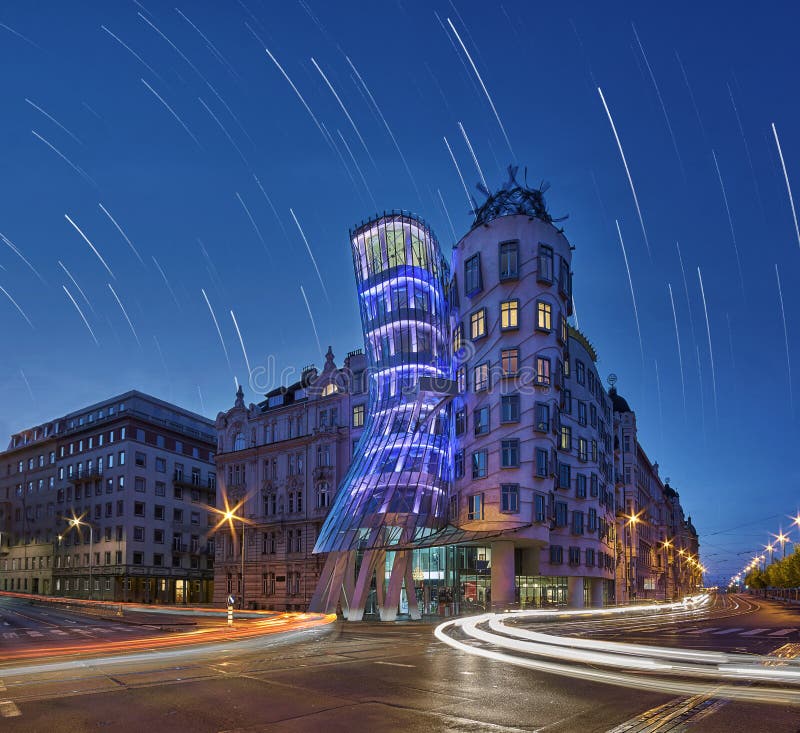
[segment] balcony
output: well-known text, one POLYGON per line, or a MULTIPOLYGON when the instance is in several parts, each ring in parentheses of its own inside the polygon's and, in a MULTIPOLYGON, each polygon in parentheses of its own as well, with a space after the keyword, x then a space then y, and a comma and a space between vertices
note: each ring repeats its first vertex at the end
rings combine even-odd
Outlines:
POLYGON ((103 470, 96 468, 76 471, 72 476, 67 476, 67 481, 75 485, 88 482, 92 482, 103 478, 103 470))
POLYGON ((188 476, 181 472, 175 471, 173 474, 173 485, 181 488, 194 489, 206 491, 214 491, 216 490, 215 486, 210 485, 209 481, 203 482, 198 474, 193 474, 188 476))

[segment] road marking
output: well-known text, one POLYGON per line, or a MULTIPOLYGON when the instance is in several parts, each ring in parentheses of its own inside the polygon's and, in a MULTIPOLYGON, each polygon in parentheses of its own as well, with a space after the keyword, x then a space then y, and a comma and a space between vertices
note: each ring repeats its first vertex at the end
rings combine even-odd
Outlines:
POLYGON ((745 632, 739 635, 741 636, 751 636, 759 634, 766 631, 769 631, 769 629, 755 629, 745 632))
POLYGON ((27 630, 26 632, 29 636, 34 637, 42 637, 43 635, 42 633, 37 631, 31 630, 27 630))
POLYGON ((685 633, 688 635, 699 635, 712 632, 720 627, 703 627, 705 628, 698 629, 691 631, 685 633))
POLYGON ((743 631, 743 627, 735 627, 733 628, 725 629, 718 631, 714 632, 714 635, 723 635, 730 634, 743 631))
POLYGON ((21 712, 14 702, 8 700, 0 701, 0 716, 5 717, 13 717, 20 716, 21 712))
POLYGON ((374 663, 389 666, 402 667, 409 668, 413 668, 417 665, 408 664, 396 663, 384 661, 378 661, 374 663))
POLYGON ((769 636, 784 636, 797 631, 797 629, 795 628, 792 628, 788 629, 783 629, 769 634, 769 636))

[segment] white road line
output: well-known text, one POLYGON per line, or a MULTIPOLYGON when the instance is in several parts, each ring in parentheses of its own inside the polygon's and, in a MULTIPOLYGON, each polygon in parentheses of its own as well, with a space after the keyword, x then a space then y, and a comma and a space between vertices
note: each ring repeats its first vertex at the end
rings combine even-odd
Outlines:
POLYGON ((403 667, 410 668, 414 668, 416 665, 396 663, 384 661, 377 661, 374 663, 388 666, 403 667))
POLYGON ((0 701, 0 716, 5 717, 13 717, 20 716, 21 712, 14 702, 8 700, 0 701))
POLYGON ((742 636, 751 636, 759 634, 766 631, 770 631, 767 629, 761 628, 763 629, 754 629, 743 633, 739 635, 742 636))
POLYGON ((735 627, 733 628, 729 628, 714 632, 714 635, 724 635, 736 633, 741 631, 744 629, 741 627, 735 627))
POLYGON ((769 634, 769 636, 784 636, 797 631, 797 629, 795 628, 792 628, 788 629, 783 629, 769 634))

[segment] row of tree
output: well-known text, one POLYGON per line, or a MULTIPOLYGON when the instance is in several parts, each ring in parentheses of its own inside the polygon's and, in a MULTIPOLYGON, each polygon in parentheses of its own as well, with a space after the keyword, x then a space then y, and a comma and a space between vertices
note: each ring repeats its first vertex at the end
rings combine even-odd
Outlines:
POLYGON ((753 589, 776 588, 800 588, 800 545, 795 545, 793 553, 786 557, 773 562, 763 570, 757 566, 746 575, 745 580, 746 585, 753 589))

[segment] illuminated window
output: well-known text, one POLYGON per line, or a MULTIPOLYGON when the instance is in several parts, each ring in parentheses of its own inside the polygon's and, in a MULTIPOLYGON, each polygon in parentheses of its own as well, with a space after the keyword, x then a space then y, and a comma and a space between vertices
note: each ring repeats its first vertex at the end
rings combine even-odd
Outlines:
POLYGON ((486 336, 486 309, 483 308, 471 314, 470 319, 470 335, 472 340, 474 340, 486 336))
POLYGON ((475 392, 485 391, 485 390, 489 389, 489 363, 483 363, 478 365, 474 369, 474 388, 475 392))
POLYGON ((567 451, 571 450, 572 435, 570 426, 562 425, 561 427, 560 434, 559 449, 567 451))
POLYGON ((501 329, 513 329, 518 328, 518 315, 519 301, 515 299, 501 302, 501 329))
POLYGON ((543 301, 537 301, 537 329, 547 331, 552 331, 552 305, 543 301))
POLYGON ((335 383, 331 382, 324 387, 322 391, 321 396, 326 397, 324 396, 329 396, 338 392, 338 387, 335 383))
POLYGON ((393 267, 405 264, 405 232, 402 226, 397 228, 386 228, 385 232, 388 258, 388 266, 393 267))
POLYGON ((412 233, 411 238, 412 265, 426 269, 428 269, 428 254, 425 242, 412 233))
POLYGON ((369 253, 370 263, 370 268, 373 274, 380 272, 383 268, 383 263, 380 238, 377 234, 370 236, 367 245, 367 249, 369 253))
POLYGON ((515 348, 501 350, 501 361, 502 377, 512 377, 517 375, 519 368, 519 349, 515 348))
POLYGON ((536 370, 535 383, 540 386, 550 386, 551 382, 551 366, 550 359, 546 357, 537 356, 536 361, 536 370))
POLYGON ((559 329, 560 339, 562 343, 566 344, 568 339, 568 326, 566 318, 561 314, 559 316, 559 329))
POLYGON ((468 507, 467 516, 468 520, 477 521, 483 520, 483 493, 470 495, 468 498, 468 507))
POLYGON ((578 454, 579 460, 584 461, 588 460, 588 442, 586 438, 581 437, 578 441, 578 454))
POLYGON ((365 410, 365 406, 363 403, 358 405, 354 405, 352 409, 352 427, 362 427, 364 424, 365 410))
POLYGON ((464 338, 463 326, 460 322, 453 330, 453 352, 454 354, 458 353, 463 346, 464 338))

